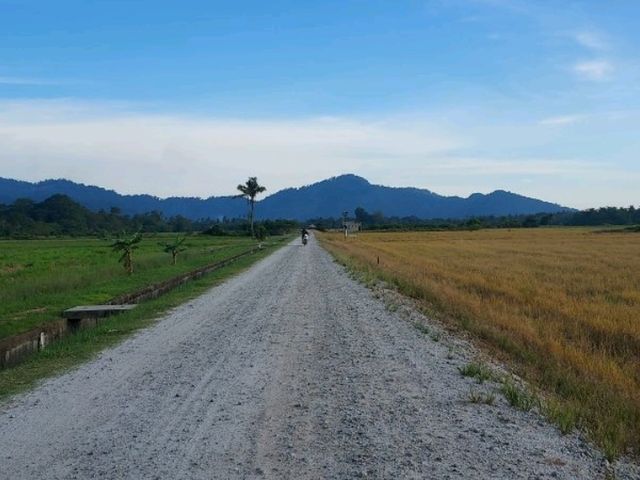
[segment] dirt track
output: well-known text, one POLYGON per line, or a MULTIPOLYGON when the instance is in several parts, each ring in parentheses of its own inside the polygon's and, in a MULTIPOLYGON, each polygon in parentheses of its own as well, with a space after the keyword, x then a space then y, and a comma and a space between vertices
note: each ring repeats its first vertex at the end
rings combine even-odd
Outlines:
MULTIPOLYGON (((516 411, 497 396, 494 405, 470 403, 470 390, 490 391, 492 385, 477 386, 474 380, 462 377, 456 369, 470 359, 462 346, 452 351, 447 337, 435 341, 417 330, 410 319, 391 311, 368 290, 350 279, 313 240, 307 247, 289 245, 239 276, 171 312, 161 322, 71 373, 55 378, 0 408, 0 478, 104 479, 227 479, 476 478, 481 479, 604 478, 604 460, 575 436, 564 437, 534 414, 516 411)), ((638 467, 626 465, 616 478, 640 478, 638 467)))

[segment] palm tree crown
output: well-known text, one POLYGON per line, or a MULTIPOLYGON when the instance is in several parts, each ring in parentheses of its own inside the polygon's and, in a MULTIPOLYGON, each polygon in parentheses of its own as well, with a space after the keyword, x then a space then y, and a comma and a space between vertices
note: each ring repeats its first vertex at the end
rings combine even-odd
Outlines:
POLYGON ((259 185, 257 177, 249 177, 245 184, 240 184, 236 187, 241 193, 238 197, 242 198, 246 198, 249 204, 249 213, 251 233, 252 236, 255 236, 254 231, 254 221, 255 199, 257 195, 265 191, 266 191, 266 187, 259 185))

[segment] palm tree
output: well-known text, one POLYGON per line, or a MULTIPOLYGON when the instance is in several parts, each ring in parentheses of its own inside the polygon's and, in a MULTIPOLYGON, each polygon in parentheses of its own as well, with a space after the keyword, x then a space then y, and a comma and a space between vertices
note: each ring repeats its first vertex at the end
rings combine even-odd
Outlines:
POLYGON ((177 259, 178 254, 186 250, 186 247, 182 247, 182 245, 186 239, 186 237, 181 237, 178 235, 173 243, 161 243, 160 245, 162 246, 165 253, 170 253, 172 256, 172 261, 173 265, 176 265, 177 259))
POLYGON ((258 184, 257 177, 250 177, 245 184, 238 184, 237 189, 242 193, 235 198, 246 198, 249 204, 249 215, 251 236, 255 237, 254 228, 254 221, 255 199, 258 194, 267 191, 265 187, 258 184))
POLYGON ((140 232, 139 232, 128 238, 118 238, 111 246, 114 251, 123 252, 119 260, 123 265, 128 274, 133 274, 133 263, 132 256, 133 250, 138 249, 138 244, 142 239, 140 232))

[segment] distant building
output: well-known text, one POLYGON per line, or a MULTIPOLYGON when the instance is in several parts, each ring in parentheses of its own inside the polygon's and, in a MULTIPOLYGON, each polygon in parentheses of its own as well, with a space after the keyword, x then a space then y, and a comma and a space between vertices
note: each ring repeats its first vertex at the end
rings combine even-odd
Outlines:
POLYGON ((361 230, 361 222, 353 221, 348 220, 343 223, 343 227, 345 235, 346 236, 350 235, 361 230))

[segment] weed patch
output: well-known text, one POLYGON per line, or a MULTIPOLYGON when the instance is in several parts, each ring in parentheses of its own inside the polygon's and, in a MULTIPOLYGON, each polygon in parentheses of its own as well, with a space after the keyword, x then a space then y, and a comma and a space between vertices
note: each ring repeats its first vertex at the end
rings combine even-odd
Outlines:
POLYGON ((493 373, 486 365, 474 362, 471 362, 464 366, 458 368, 459 372, 466 377, 472 377, 477 379, 478 383, 483 383, 486 381, 493 379, 493 373))
POLYGON ((417 323, 414 323, 414 326, 417 330, 423 334, 428 335, 430 334, 430 330, 428 326, 423 323, 419 322, 415 322, 417 323))
POLYGON ((536 395, 524 389, 519 387, 514 383, 508 380, 503 383, 501 390, 502 393, 511 406, 523 411, 528 411, 538 404, 536 395))
POLYGON ((494 405, 496 398, 495 394, 491 392, 487 393, 471 390, 468 398, 470 403, 479 404, 494 405))

